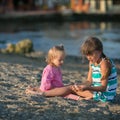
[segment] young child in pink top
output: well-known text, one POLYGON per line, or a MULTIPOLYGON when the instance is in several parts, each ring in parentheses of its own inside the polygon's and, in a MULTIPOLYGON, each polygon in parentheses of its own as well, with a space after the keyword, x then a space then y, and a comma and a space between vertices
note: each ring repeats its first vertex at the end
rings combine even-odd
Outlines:
POLYGON ((42 91, 47 91, 54 88, 59 87, 63 87, 64 86, 62 80, 62 76, 60 67, 54 67, 50 65, 47 65, 44 69, 42 76, 43 75, 41 82, 40 89, 42 91))
POLYGON ((51 97, 56 96, 62 96, 66 98, 77 100, 79 99, 79 96, 72 94, 71 95, 72 91, 70 84, 69 86, 64 86, 62 79, 61 67, 64 61, 65 55, 65 51, 63 46, 56 46, 52 47, 48 52, 48 56, 47 54, 46 62, 49 64, 44 68, 42 76, 41 83, 40 87, 31 87, 30 85, 30 87, 26 89, 26 94, 35 94, 47 96, 51 97))

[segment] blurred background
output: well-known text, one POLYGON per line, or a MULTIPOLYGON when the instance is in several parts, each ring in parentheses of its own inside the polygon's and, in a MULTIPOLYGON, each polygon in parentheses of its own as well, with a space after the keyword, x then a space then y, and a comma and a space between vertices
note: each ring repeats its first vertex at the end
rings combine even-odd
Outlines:
POLYGON ((104 51, 106 55, 112 58, 120 58, 120 20, 120 0, 0 0, 0 49, 6 48, 7 44, 10 43, 15 44, 20 41, 24 39, 29 39, 33 42, 34 50, 39 51, 47 52, 50 47, 57 44, 64 44, 65 48, 68 55, 81 56, 79 51, 81 43, 89 36, 96 36, 100 38, 103 42, 104 47, 104 51), (52 16, 52 21, 51 19, 52 16))

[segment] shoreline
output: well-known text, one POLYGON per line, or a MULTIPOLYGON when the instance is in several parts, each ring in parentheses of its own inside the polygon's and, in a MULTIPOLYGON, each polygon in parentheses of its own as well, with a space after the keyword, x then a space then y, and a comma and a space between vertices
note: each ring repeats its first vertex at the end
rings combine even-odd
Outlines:
MULTIPOLYGON (((37 64, 39 64, 39 59, 41 63, 41 65, 46 65, 45 59, 46 53, 44 52, 40 52, 40 51, 38 52, 33 52, 29 54, 23 55, 15 54, 11 54, 7 53, 9 54, 0 53, 0 58, 1 58, 0 62, 9 62, 14 63, 12 64, 19 62, 17 63, 24 64, 25 62, 25 65, 27 60, 28 62, 28 66, 32 61, 36 61, 37 64), (10 58, 12 59, 9 59, 10 58)), ((66 55, 64 65, 62 67, 66 68, 65 67, 70 65, 67 64, 72 63, 76 65, 77 68, 77 64, 80 64, 81 66, 83 65, 87 66, 88 65, 88 61, 87 59, 80 56, 68 55, 66 55)), ((114 64, 115 64, 117 69, 118 69, 118 73, 120 73, 120 59, 118 58, 109 58, 113 60, 114 64)))
MULTIPOLYGON (((45 60, 45 54, 41 52, 41 53, 34 55, 24 56, 20 55, 8 54, 2 54, 0 53, 0 86, 0 120, 29 120, 27 119, 34 120, 61 120, 61 119, 65 120, 69 119, 70 120, 89 120, 89 118, 93 119, 94 120, 101 120, 99 119, 106 120, 113 120, 120 119, 120 65, 120 61, 114 59, 116 65, 118 70, 118 84, 117 95, 114 101, 110 103, 108 102, 104 103, 91 100, 87 101, 86 100, 78 101, 71 100, 60 97, 46 97, 35 95, 26 95, 25 93, 25 89, 26 89, 28 85, 39 86, 40 82, 38 82, 36 74, 37 75, 41 75, 43 69, 46 64, 44 60, 45 60)), ((80 57, 68 56, 66 56, 65 62, 63 66, 62 65, 63 80, 64 84, 69 84, 74 82, 79 83, 80 83, 85 80, 86 80, 86 77, 88 69, 88 61, 85 60, 84 63, 80 57)))

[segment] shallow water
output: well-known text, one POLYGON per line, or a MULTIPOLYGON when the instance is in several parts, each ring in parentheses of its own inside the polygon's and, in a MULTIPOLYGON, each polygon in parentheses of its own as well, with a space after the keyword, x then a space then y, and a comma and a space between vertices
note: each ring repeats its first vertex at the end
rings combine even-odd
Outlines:
POLYGON ((107 56, 111 58, 120 58, 120 23, 116 23, 106 22, 108 23, 103 22, 99 23, 95 22, 94 23, 90 22, 70 22, 68 23, 41 23, 21 24, 11 24, 9 23, 4 25, 0 24, 0 48, 6 48, 7 43, 14 43, 14 44, 23 39, 29 38, 30 39, 33 41, 35 51, 40 51, 47 52, 49 48, 53 46, 54 45, 62 44, 65 46, 66 52, 69 55, 73 55, 77 56, 81 55, 79 51, 81 43, 89 36, 95 36, 99 37, 102 41, 104 46, 104 51, 107 56))

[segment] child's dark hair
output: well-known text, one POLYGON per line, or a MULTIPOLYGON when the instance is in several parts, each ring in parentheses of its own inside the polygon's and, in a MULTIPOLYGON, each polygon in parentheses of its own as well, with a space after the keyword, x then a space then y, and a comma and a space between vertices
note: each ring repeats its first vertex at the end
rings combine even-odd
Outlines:
POLYGON ((64 47, 63 45, 57 45, 53 47, 48 51, 48 53, 46 58, 46 62, 49 64, 51 64, 54 57, 56 57, 58 54, 58 52, 62 52, 65 56, 65 52, 64 47))
POLYGON ((82 44, 81 49, 81 51, 83 55, 89 55, 93 53, 93 52, 97 50, 98 51, 102 51, 102 57, 106 57, 103 52, 103 45, 101 41, 96 37, 90 37, 82 44))

